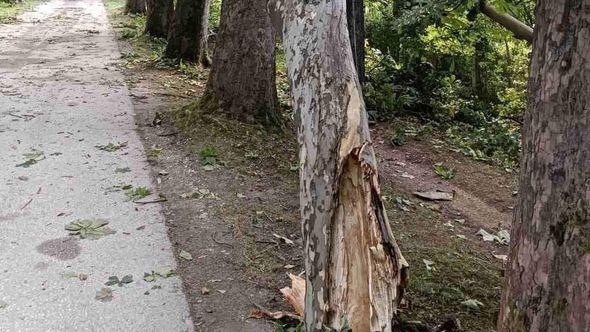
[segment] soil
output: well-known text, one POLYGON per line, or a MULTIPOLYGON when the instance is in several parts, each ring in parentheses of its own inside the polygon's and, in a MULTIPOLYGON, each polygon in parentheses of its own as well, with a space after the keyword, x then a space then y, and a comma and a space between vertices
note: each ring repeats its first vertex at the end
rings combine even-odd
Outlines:
MULTIPOLYGON (((288 273, 303 274, 302 242, 300 237, 296 139, 290 120, 280 129, 242 123, 227 117, 217 110, 200 110, 198 102, 206 81, 207 69, 167 66, 153 59, 154 42, 145 36, 128 37, 127 31, 138 22, 119 13, 121 3, 115 2, 109 4, 112 24, 119 35, 127 81, 134 100, 137 124, 157 182, 157 191, 165 194, 164 212, 175 254, 185 251, 192 255, 192 261, 177 257, 184 288, 197 331, 264 331, 281 330, 282 323, 249 318, 250 312, 259 306, 273 310, 288 310, 278 289, 289 284, 288 273), (205 151, 215 161, 202 157, 205 151), (294 242, 281 240, 284 236, 294 242)), ((492 233, 509 228, 516 184, 515 176, 498 167, 475 161, 452 151, 452 147, 433 140, 438 134, 428 138, 417 137, 398 148, 388 142, 394 127, 389 124, 378 124, 372 131, 379 160, 383 189, 393 230, 411 267, 410 283, 402 311, 402 318, 432 324, 440 322, 445 315, 457 316, 466 331, 494 331, 500 298, 503 261, 492 255, 506 255, 508 246, 483 241, 476 233, 482 228, 492 233), (451 202, 431 202, 417 199, 412 192, 432 189, 454 191, 455 197, 451 202), (434 173, 432 165, 440 161, 456 170, 457 177, 444 181, 434 173), (468 308, 460 303, 473 298, 484 304, 478 309, 468 308)))

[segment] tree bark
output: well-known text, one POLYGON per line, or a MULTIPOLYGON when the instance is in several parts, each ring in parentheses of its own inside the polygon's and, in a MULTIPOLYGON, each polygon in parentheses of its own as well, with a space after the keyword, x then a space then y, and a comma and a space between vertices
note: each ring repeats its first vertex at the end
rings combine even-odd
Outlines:
POLYGON ((365 11, 364 0, 346 0, 347 12, 347 20, 351 46, 358 77, 361 84, 365 81, 365 11))
POLYGON ((146 28, 145 31, 148 34, 154 37, 165 38, 168 36, 168 30, 170 19, 172 18, 174 7, 173 0, 147 0, 146 28))
POLYGON ((166 57, 176 59, 181 59, 189 62, 198 63, 203 62, 207 43, 208 25, 208 16, 210 0, 177 0, 176 6, 168 33, 168 41, 165 53, 166 57))
POLYGON ((305 322, 307 331, 319 331, 325 326, 340 331, 347 327, 355 331, 391 331, 405 287, 407 265, 394 239, 381 197, 376 162, 369 131, 368 120, 356 70, 347 29, 345 0, 319 0, 303 3, 298 0, 278 0, 273 9, 283 14, 283 39, 289 78, 291 84, 295 110, 299 117, 300 177, 300 197, 305 256, 306 278, 305 322))
POLYGON ((146 0, 127 0, 124 12, 126 14, 144 14, 146 11, 146 0))
POLYGON ((211 70, 208 82, 206 95, 230 115, 243 120, 257 120, 269 123, 278 123, 278 104, 275 73, 275 52, 276 34, 271 22, 267 7, 268 0, 224 0, 222 4, 220 28, 216 41, 211 70))
POLYGON ((536 14, 536 26, 529 84, 529 103, 523 128, 523 146, 518 209, 515 210, 510 259, 507 269, 505 286, 499 320, 499 331, 587 331, 590 326, 590 1, 550 0, 538 0, 536 14))

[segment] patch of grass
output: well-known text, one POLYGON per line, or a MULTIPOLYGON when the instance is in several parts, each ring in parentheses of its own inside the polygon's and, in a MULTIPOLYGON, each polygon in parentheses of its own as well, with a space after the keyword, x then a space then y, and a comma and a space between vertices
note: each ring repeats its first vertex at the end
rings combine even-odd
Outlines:
POLYGON ((163 148, 157 146, 153 146, 147 153, 147 156, 150 158, 156 158, 160 157, 163 153, 164 152, 163 148))
MULTIPOLYGON (((477 243, 458 237, 457 229, 450 229, 444 226, 445 220, 443 215, 432 210, 425 204, 412 204, 409 209, 400 209, 398 199, 387 199, 386 204, 387 211, 392 224, 392 228, 404 256, 410 265, 410 277, 405 296, 408 306, 402 309, 402 319, 409 321, 420 321, 430 326, 438 324, 446 315, 454 315, 460 320, 465 331, 486 331, 495 330, 501 293, 502 265, 487 253, 485 247, 479 247, 477 243), (471 299, 482 302, 483 306, 477 311, 461 305, 462 302, 471 299), (429 269, 425 261, 431 263, 429 269)), ((388 187, 384 187, 383 191, 386 197, 407 197, 405 193, 397 192, 388 187)))
POLYGON ((152 193, 151 190, 145 187, 139 187, 135 188, 127 189, 126 194, 131 200, 136 201, 143 198, 148 196, 152 193))
POLYGON ((6 2, 0 1, 0 24, 12 23, 16 21, 18 16, 23 12, 31 9, 35 6, 42 2, 42 0, 24 0, 20 3, 16 3, 6 2))

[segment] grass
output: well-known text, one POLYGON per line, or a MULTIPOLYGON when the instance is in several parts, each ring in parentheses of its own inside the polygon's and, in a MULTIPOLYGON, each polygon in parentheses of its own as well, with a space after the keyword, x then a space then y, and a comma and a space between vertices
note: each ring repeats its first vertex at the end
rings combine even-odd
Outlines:
MULTIPOLYGON (((301 272, 303 261, 299 249, 266 241, 269 231, 282 235, 299 234, 297 145, 292 122, 288 122, 285 130, 270 130, 265 126, 237 121, 212 108, 206 99, 190 103, 164 115, 164 122, 171 121, 180 129, 186 139, 186 152, 191 154, 193 168, 201 168, 205 164, 218 163, 221 155, 225 166, 201 174, 200 181, 212 190, 223 187, 224 191, 216 190, 220 198, 206 202, 211 215, 226 222, 231 228, 243 254, 236 258, 244 273, 263 287, 276 291, 287 284, 285 264, 297 265, 291 272, 301 272), (250 189, 272 194, 259 198, 251 198, 250 189), (246 193, 248 198, 237 197, 235 193, 246 193)), ((402 319, 422 322, 432 326, 439 323, 444 316, 451 314, 457 316, 466 331, 494 331, 499 305, 501 286, 501 263, 496 261, 477 240, 457 238, 457 232, 443 225, 446 221, 441 213, 435 211, 427 204, 422 204, 407 193, 384 187, 384 194, 389 197, 386 204, 394 232, 404 255, 410 264, 410 280, 402 310, 402 319), (480 310, 473 310, 460 304, 471 299, 484 303, 480 310), (428 270, 423 260, 432 261, 432 269, 428 270)), ((119 0, 107 0, 107 6, 119 37, 132 46, 128 62, 136 71, 142 67, 136 64, 147 64, 151 68, 159 68, 150 57, 157 43, 142 34, 141 18, 122 15, 123 2, 119 0)), ((166 86, 172 88, 182 87, 183 80, 203 81, 207 76, 206 71, 181 63, 175 71, 166 70, 166 86)), ((397 132, 399 143, 413 144, 413 137, 432 137, 432 126, 405 126, 397 132)), ((284 78, 284 55, 280 51, 278 55, 279 89, 286 92, 289 86, 284 78)), ((297 327, 290 324, 278 324, 277 331, 298 331, 297 327)), ((287 105, 289 96, 285 93, 281 102, 287 105)), ((456 166, 445 161, 445 165, 456 166)))
POLYGON ((0 0, 0 24, 3 24, 16 22, 18 15, 27 10, 31 9, 38 4, 42 2, 42 0, 23 0, 22 2, 14 4, 3 1, 5 0, 0 0))
POLYGON ((384 194, 388 197, 401 197, 412 202, 409 211, 403 211, 395 200, 387 200, 386 206, 396 238, 406 259, 410 265, 410 279, 405 298, 408 304, 402 310, 402 319, 412 321, 420 321, 431 326, 440 323, 444 316, 455 315, 461 322, 465 331, 489 331, 495 329, 501 291, 501 264, 493 260, 478 243, 456 237, 461 231, 444 226, 445 220, 441 214, 431 210, 427 204, 422 204, 403 193, 394 191, 390 188, 384 188, 384 194), (478 311, 462 306, 461 302, 472 299, 477 300, 484 304, 478 311), (430 270, 426 267, 425 260, 433 262, 430 270))

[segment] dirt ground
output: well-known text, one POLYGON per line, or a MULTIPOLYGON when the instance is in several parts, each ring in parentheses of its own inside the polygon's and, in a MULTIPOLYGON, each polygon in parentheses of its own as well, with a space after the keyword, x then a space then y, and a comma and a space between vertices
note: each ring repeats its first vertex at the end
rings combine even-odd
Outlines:
MULTIPOLYGON (((188 252, 192 257, 191 261, 178 256, 180 270, 196 329, 200 331, 285 331, 284 322, 270 322, 248 318, 251 310, 259 306, 273 310, 286 309, 279 289, 288 285, 287 273, 302 274, 303 265, 298 206, 297 143, 290 121, 281 130, 241 123, 227 118, 220 113, 202 113, 195 102, 204 88, 207 73, 205 69, 163 66, 158 59, 159 44, 138 33, 141 20, 120 15, 121 2, 108 2, 112 23, 120 38, 120 46, 128 84, 133 95, 138 124, 158 185, 156 190, 166 196, 167 202, 163 203, 171 240, 177 254, 188 252)), ((411 139, 402 147, 394 147, 388 142, 395 125, 381 124, 372 129, 392 228, 411 267, 410 283, 402 311, 403 319, 434 324, 449 314, 458 317, 466 331, 494 331, 496 322, 503 270, 502 255, 506 254, 508 246, 485 241, 477 233, 482 228, 491 233, 509 228, 516 184, 514 175, 498 167, 474 161, 455 152, 435 133, 411 139), (454 199, 449 202, 432 202, 419 199, 412 193, 426 190, 454 191, 454 199), (453 180, 443 180, 434 173, 432 165, 439 162, 454 168, 457 174, 453 180), (477 300, 482 304, 474 308, 461 303, 468 300, 477 300)))

